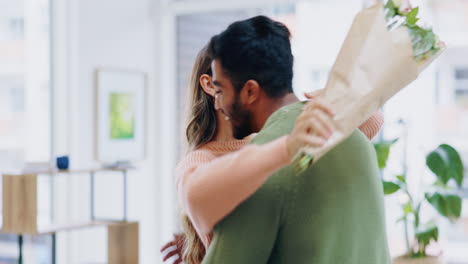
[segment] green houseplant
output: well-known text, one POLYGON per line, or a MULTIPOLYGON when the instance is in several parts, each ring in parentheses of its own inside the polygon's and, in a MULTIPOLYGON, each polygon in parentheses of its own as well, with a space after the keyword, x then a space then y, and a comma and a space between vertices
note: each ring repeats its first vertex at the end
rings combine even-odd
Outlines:
MULTIPOLYGON (((421 218, 421 208, 424 203, 430 204, 441 216, 446 218, 453 222, 460 218, 462 206, 462 199, 459 195, 459 189, 462 185, 464 178, 464 170, 462 161, 457 150, 451 146, 446 144, 442 144, 432 151, 426 156, 426 165, 435 176, 435 182, 423 191, 424 195, 416 195, 408 189, 407 175, 392 175, 391 179, 383 180, 383 186, 385 195, 390 195, 395 193, 399 193, 405 198, 402 204, 402 217, 397 221, 402 221, 405 226, 405 233, 407 252, 406 256, 399 259, 407 259, 407 261, 394 261, 397 263, 441 263, 437 261, 432 262, 428 260, 429 257, 426 250, 430 242, 437 242, 439 237, 439 229, 435 221, 428 221, 421 218), (411 223, 413 227, 413 231, 411 235, 407 227, 411 223)), ((378 161, 380 169, 385 170, 391 147, 397 140, 374 144, 377 154, 378 161)))

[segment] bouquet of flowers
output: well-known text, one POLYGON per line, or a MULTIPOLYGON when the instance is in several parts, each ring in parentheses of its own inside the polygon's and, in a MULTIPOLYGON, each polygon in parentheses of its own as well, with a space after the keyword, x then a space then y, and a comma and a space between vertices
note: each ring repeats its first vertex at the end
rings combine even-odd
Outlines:
POLYGON ((445 49, 445 44, 441 42, 432 29, 423 27, 418 24, 419 7, 414 8, 410 5, 408 0, 388 0, 385 5, 378 3, 371 7, 363 10, 357 14, 344 42, 329 76, 328 81, 322 96, 325 101, 329 103, 336 114, 334 119, 336 130, 324 146, 317 148, 304 148, 302 153, 295 158, 294 164, 298 174, 308 168, 312 162, 317 160, 335 146, 347 138, 358 127, 389 100, 394 95, 416 79, 419 74, 445 49))
POLYGON ((385 6, 385 10, 388 30, 391 30, 400 26, 405 26, 411 38, 414 59, 417 63, 424 64, 429 60, 439 54, 445 47, 444 42, 440 41, 438 37, 431 28, 426 28, 422 27, 417 24, 419 20, 418 15, 419 11, 419 7, 413 8, 408 0, 388 0, 385 6))

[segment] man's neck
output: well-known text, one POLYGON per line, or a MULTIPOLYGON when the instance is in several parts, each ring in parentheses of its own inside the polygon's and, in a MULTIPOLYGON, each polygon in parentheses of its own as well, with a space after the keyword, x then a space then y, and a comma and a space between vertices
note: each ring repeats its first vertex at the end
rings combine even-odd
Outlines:
POLYGON ((282 107, 299 101, 297 97, 293 93, 289 93, 284 96, 280 98, 272 100, 272 101, 264 111, 263 110, 257 121, 257 130, 259 131, 264 125, 267 120, 271 115, 272 114, 282 107))
POLYGON ((295 95, 294 93, 288 93, 288 94, 279 99, 275 107, 277 108, 272 112, 272 113, 276 111, 282 107, 293 103, 299 102, 299 100, 295 95))

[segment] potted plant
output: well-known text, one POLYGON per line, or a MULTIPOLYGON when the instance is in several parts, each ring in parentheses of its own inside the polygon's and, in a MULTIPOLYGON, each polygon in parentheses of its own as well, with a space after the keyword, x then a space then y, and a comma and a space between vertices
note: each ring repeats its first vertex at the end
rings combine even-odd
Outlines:
MULTIPOLYGON (((432 151, 426 157, 426 165, 435 176, 435 182, 423 191, 423 195, 416 195, 408 188, 407 175, 394 175, 389 179, 383 180, 384 194, 388 195, 396 193, 400 193, 404 198, 402 202, 402 217, 398 220, 403 222, 405 229, 405 234, 407 253, 403 256, 394 259, 394 264, 423 264, 440 264, 444 262, 440 257, 434 256, 429 256, 427 252, 427 246, 432 242, 437 242, 439 237, 439 228, 434 220, 427 221, 421 217, 421 208, 424 203, 431 205, 441 216, 448 219, 453 222, 460 218, 462 206, 462 198, 458 195, 464 179, 464 170, 462 161, 459 154, 456 149, 451 146, 446 144, 442 144, 432 151), (412 224, 413 229, 410 235, 408 224, 412 224)), ((382 142, 374 144, 377 154, 380 169, 385 169, 391 146, 397 141, 394 141, 382 142)))

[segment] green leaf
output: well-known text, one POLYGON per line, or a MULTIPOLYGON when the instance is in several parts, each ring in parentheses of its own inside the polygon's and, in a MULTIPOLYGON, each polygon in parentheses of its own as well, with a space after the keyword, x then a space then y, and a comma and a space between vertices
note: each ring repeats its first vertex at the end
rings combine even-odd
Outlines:
POLYGON ((406 179, 404 175, 397 175, 396 177, 399 181, 400 182, 404 184, 406 184, 406 179))
POLYGON ((406 20, 407 24, 411 25, 415 25, 419 19, 418 20, 417 16, 419 12, 419 7, 415 7, 417 8, 413 8, 406 16, 406 20))
POLYGON ((426 160, 426 164, 433 173, 438 177, 439 181, 443 183, 444 184, 448 184, 446 183, 450 180, 447 166, 448 167, 446 163, 446 157, 441 153, 437 151, 433 151, 427 155, 426 160))
POLYGON ((393 1, 394 0, 388 0, 384 7, 386 12, 386 18, 388 19, 392 18, 398 13, 398 9, 395 5, 393 1))
POLYGON ((459 196, 452 194, 442 194, 437 192, 432 194, 426 193, 425 197, 428 201, 441 215, 450 219, 451 220, 459 218, 461 214, 462 204, 462 200, 459 196))
POLYGON ((420 244, 424 245, 428 245, 432 239, 436 242, 438 241, 439 233, 438 227, 435 224, 431 223, 423 227, 419 228, 415 230, 415 235, 419 243, 420 244))
POLYGON ((420 222, 420 211, 422 203, 419 203, 416 207, 414 211, 414 223, 415 227, 419 228, 420 222))
POLYGON ((293 162, 296 173, 296 174, 300 174, 302 173, 310 167, 313 161, 314 157, 308 154, 304 153, 299 153, 294 157, 293 162))
POLYGON ((464 169, 462 161, 458 152, 454 148, 447 144, 443 144, 433 151, 429 153, 426 159, 426 164, 430 169, 438 178, 443 184, 447 184, 450 179, 454 179, 458 186, 461 187, 463 183, 464 177, 464 169))
POLYGON ((406 215, 413 212, 413 209, 410 203, 409 202, 407 203, 403 206, 403 210, 405 214, 406 215))
POLYGON ((430 29, 426 29, 416 25, 408 24, 406 26, 411 37, 413 49, 413 53, 414 57, 419 57, 424 55, 433 50, 434 45, 436 42, 437 38, 434 32, 430 29))
POLYGON ((396 192, 400 189, 400 186, 398 184, 391 182, 387 181, 383 181, 384 194, 387 195, 392 194, 396 192))
POLYGON ((396 7, 393 1, 394 0, 388 0, 385 5, 384 7, 387 9, 393 9, 391 8, 395 9, 396 7))
POLYGON ((447 144, 443 144, 438 147, 442 149, 447 153, 449 162, 450 172, 450 178, 454 179, 458 186, 459 187, 461 187, 463 183, 464 177, 464 168, 463 163, 459 154, 453 147, 447 144))
POLYGON ((399 139, 394 139, 396 140, 388 141, 384 141, 377 143, 374 144, 374 147, 376 151, 378 161, 378 165, 380 169, 384 169, 386 166, 390 151, 390 147, 399 139))

